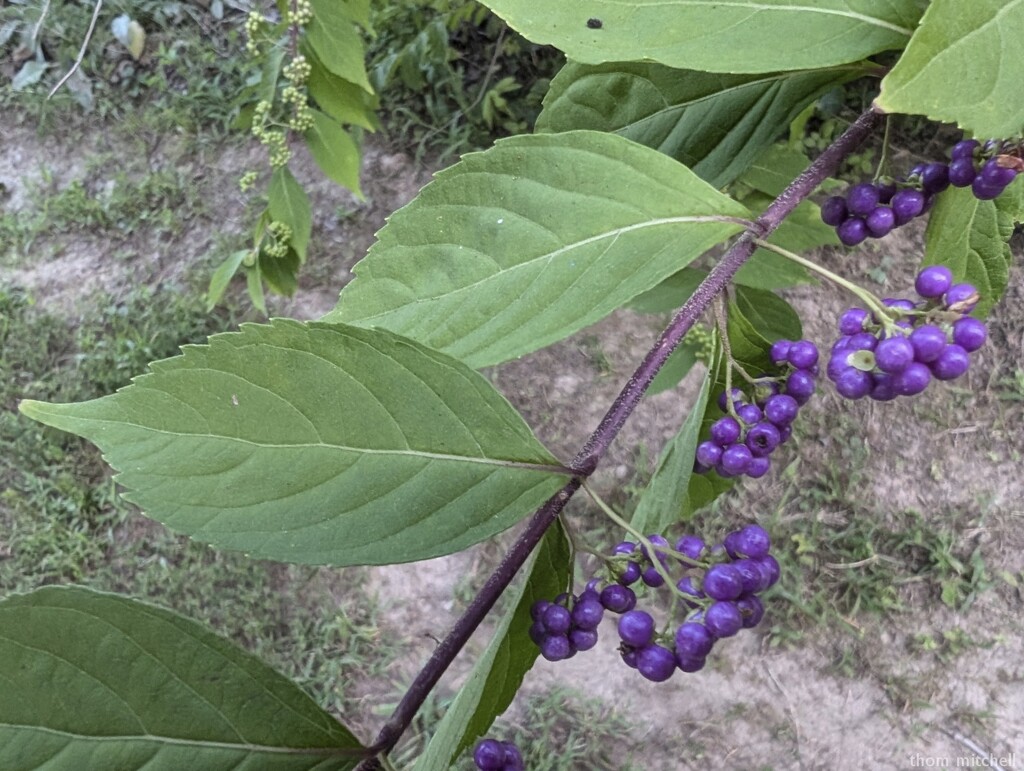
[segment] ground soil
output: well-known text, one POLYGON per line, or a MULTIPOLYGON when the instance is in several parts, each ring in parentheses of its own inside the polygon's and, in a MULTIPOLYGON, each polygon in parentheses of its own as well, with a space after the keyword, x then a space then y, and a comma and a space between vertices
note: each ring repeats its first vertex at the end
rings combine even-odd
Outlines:
MULTIPOLYGON (((776 647, 761 634, 745 634, 721 647, 708 671, 654 687, 617 662, 609 625, 597 650, 557 666, 540 662, 526 680, 527 693, 562 682, 604 699, 637 724, 631 736, 618 737, 620 761, 638 768, 896 769, 957 764, 957 758, 1016 753, 1017 766, 1024 767, 1024 642, 1021 595, 999 580, 964 613, 951 612, 933 593, 905 591, 907 610, 861 622, 863 636, 840 628, 809 628, 800 645, 776 647), (915 633, 962 629, 991 643, 945 659, 911 647, 915 633), (858 653, 854 672, 835 667, 850 652, 858 653)), ((992 576, 1024 571, 1023 401, 1007 400, 1003 380, 1021 368, 1024 355, 1024 297, 1018 259, 1011 290, 992 318, 992 341, 959 389, 935 388, 913 403, 843 405, 830 393, 814 402, 816 416, 801 443, 802 461, 809 469, 835 462, 837 413, 851 414, 869 449, 865 482, 855 493, 880 512, 915 509, 927 516, 956 516, 966 540, 980 545, 992 576)), ((598 421, 665 319, 622 311, 563 342, 487 373, 558 456, 570 458, 598 421)), ((271 314, 312 320, 329 310, 388 213, 410 200, 430 175, 403 154, 369 143, 362 177, 368 200, 361 203, 322 179, 301 157, 296 169, 315 200, 314 249, 294 298, 271 298, 271 314)), ((0 280, 32 288, 39 306, 58 313, 88 299, 98 289, 121 293, 140 283, 167 280, 192 269, 212 245, 211 218, 190 218, 175 244, 121 243, 116 261, 101 238, 83 238, 14 267, 0 267, 0 280)), ((367 571, 369 586, 385 605, 384 624, 405 650, 397 678, 410 676, 464 603, 458 577, 482 575, 511 535, 458 555, 428 562, 367 571)), ((629 481, 649 473, 659 450, 684 418, 697 383, 691 376, 678 389, 645 399, 600 466, 596 486, 612 497, 629 481)), ((45 169, 57 186, 83 173, 83 151, 99 152, 109 140, 101 131, 70 140, 39 136, 30 127, 3 127, 0 180, 8 190, 7 211, 28 206, 27 188, 45 169)), ((237 176, 257 163, 259 149, 232 147, 190 159, 186 153, 158 151, 154 163, 192 164, 219 232, 242 231, 246 222, 236 189, 237 176)), ((853 255, 828 251, 821 260, 858 281, 879 264, 887 264, 888 287, 909 287, 913 265, 922 249, 922 230, 914 227, 853 255)), ((817 286, 795 289, 788 295, 803 316, 808 336, 825 344, 845 299, 833 287, 817 286)), ((775 476, 753 483, 767 512, 777 503, 784 484, 775 476)), ((368 682, 363 690, 372 705, 394 697, 368 682)), ((464 656, 441 688, 455 688, 468 665, 464 656)), ((346 582, 331 575, 323 579, 341 588, 346 582)))

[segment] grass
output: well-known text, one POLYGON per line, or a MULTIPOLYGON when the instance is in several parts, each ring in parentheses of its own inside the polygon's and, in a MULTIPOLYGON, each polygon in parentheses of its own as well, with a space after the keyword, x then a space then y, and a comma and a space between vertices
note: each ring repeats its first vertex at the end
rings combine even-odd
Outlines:
POLYGON ((88 235, 117 243, 137 234, 166 240, 181 236, 186 222, 207 213, 201 191, 183 168, 148 170, 142 160, 120 159, 113 153, 102 153, 91 157, 83 175, 60 187, 49 169, 42 169, 39 177, 28 184, 26 205, 17 211, 0 211, 0 241, 7 246, 0 254, 0 263, 14 264, 31 256, 38 241, 47 238, 57 250, 70 241, 88 235), (110 175, 111 167, 120 169, 110 175))

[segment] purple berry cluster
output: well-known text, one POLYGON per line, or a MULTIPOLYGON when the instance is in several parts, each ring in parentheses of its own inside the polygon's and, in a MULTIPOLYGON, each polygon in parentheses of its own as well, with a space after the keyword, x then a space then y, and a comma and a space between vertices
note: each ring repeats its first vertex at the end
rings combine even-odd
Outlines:
POLYGON ((674 551, 662 535, 647 537, 657 554, 650 555, 646 547, 625 541, 614 548, 611 560, 613 580, 600 589, 602 581, 593 578, 579 596, 562 595, 553 602, 539 601, 530 609, 534 621, 529 633, 547 660, 561 660, 596 645, 598 626, 605 610, 621 615, 617 624, 622 660, 650 681, 661 682, 670 678, 677 668, 687 673, 701 670, 715 641, 756 625, 764 615, 764 607, 758 595, 779 580, 780 566, 771 554, 769 534, 758 525, 749 525, 726 536, 722 543, 709 548, 700 537, 686 534, 676 541, 674 551), (679 602, 688 615, 674 633, 670 629, 658 633, 653 615, 637 608, 637 595, 630 586, 639 582, 655 590, 666 582, 652 561, 652 556, 673 579, 679 602))
POLYGON ((552 601, 538 600, 531 608, 532 624, 529 631, 530 637, 539 648, 543 657, 551 662, 572 658, 577 652, 589 650, 597 644, 598 638, 597 629, 604 615, 605 606, 600 599, 600 595, 593 585, 589 585, 580 595, 561 594, 552 601))
POLYGON ((473 756, 476 767, 481 771, 524 771, 525 767, 522 756, 517 747, 512 742, 503 742, 492 739, 484 739, 477 744, 473 756))
POLYGON ((782 375, 757 379, 752 389, 752 400, 747 402, 747 395, 736 387, 719 395, 718 404, 721 410, 730 413, 711 424, 708 439, 700 443, 696 449, 695 472, 705 473, 713 469, 722 477, 747 476, 760 479, 770 468, 769 455, 790 437, 793 423, 801 406, 807 403, 815 391, 819 356, 818 348, 810 341, 777 340, 772 346, 769 354, 773 364, 780 368, 782 375))
POLYGON ((922 300, 888 299, 882 301, 891 315, 889 319, 881 320, 862 308, 847 309, 839 319, 840 338, 833 346, 826 373, 840 395, 849 399, 870 398, 879 401, 888 401, 900 396, 912 396, 923 392, 932 380, 952 380, 964 374, 970 365, 969 354, 979 349, 987 338, 987 329, 983 322, 968 315, 980 298, 976 287, 966 283, 953 283, 953 274, 945 265, 925 267, 916 277, 915 290, 922 300))
POLYGON ((832 196, 821 205, 821 218, 826 224, 835 227, 839 241, 848 246, 854 246, 869 238, 881 238, 896 228, 927 212, 931 208, 935 196, 951 186, 970 187, 977 199, 990 200, 998 197, 1016 176, 1022 165, 1020 158, 1000 153, 1010 148, 999 142, 988 142, 983 146, 976 140, 964 140, 953 146, 951 163, 937 162, 917 165, 900 181, 884 178, 876 182, 853 185, 845 196, 832 196))

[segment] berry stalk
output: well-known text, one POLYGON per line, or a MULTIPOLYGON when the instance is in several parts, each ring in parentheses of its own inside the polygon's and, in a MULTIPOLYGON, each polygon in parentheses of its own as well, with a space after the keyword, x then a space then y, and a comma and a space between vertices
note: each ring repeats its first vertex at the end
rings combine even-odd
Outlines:
MULTIPOLYGON (((842 160, 868 137, 880 118, 878 113, 868 109, 773 201, 755 223, 758 232, 749 230, 742 234, 676 314, 654 344, 570 465, 577 475, 535 513, 506 556, 425 664, 381 730, 369 751, 377 755, 393 748, 410 724, 421 705, 514 577, 569 500, 581 486, 582 479, 591 474, 671 353, 757 248, 756 239, 766 237, 778 227, 784 219, 826 179, 837 171, 842 160)), ((357 771, 373 771, 382 767, 374 756, 365 760, 357 767, 357 771)))
POLYGON ((852 293, 866 305, 882 319, 887 319, 889 315, 881 301, 870 292, 816 263, 781 247, 761 239, 755 239, 757 246, 773 252, 809 269, 852 293))

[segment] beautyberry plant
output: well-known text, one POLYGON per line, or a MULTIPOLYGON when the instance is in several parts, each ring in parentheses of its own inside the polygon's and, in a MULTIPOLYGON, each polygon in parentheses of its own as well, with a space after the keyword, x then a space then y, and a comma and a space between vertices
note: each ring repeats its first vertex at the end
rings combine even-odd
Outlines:
MULTIPOLYGON (((331 312, 310 324, 280 319, 187 347, 113 395, 80 404, 21 403, 22 413, 98 444, 129 499, 149 516, 202 542, 264 559, 341 567, 415 561, 452 553, 524 523, 507 554, 427 661, 376 736, 361 738, 261 662, 185 618, 127 598, 78 588, 46 588, 1 600, 0 768, 36 768, 58 754, 76 769, 182 768, 353 769, 394 768, 391 753, 440 678, 503 593, 510 594, 492 639, 413 768, 446 769, 466 752, 480 769, 522 768, 520 753, 500 737, 480 740, 511 702, 535 661, 585 656, 609 637, 641 687, 658 688, 679 670, 696 683, 714 648, 772 612, 772 586, 786 583, 765 529, 747 521, 717 543, 702 527, 700 512, 733 484, 758 484, 827 379, 841 397, 889 400, 962 375, 986 337, 984 317, 1010 281, 1010 234, 1023 217, 1020 58, 989 55, 1024 26, 1024 5, 911 0, 799 5, 764 0, 705 5, 632 0, 612 6, 600 0, 488 0, 484 3, 530 40, 559 47, 569 60, 550 87, 535 133, 505 139, 443 171, 385 225, 331 312), (578 331, 625 305, 660 312, 683 302, 575 458, 557 459, 479 370, 530 353, 578 331), (686 333, 704 318, 714 329, 702 347, 703 385, 629 520, 599 499, 587 481, 660 370, 681 378, 697 359, 686 333), (884 142, 880 124, 902 113, 955 123, 965 134, 948 161, 931 159, 899 177, 885 168, 817 209, 814 193, 863 142, 884 142), (924 215, 929 218, 913 298, 880 298, 806 255, 817 246, 851 247, 924 215), (861 77, 874 79, 875 103, 812 162, 775 142, 819 95, 861 77), (806 279, 813 272, 849 291, 859 303, 839 318, 839 342, 806 339, 798 314, 774 290, 806 279), (583 488, 627 539, 609 550, 587 545, 564 507, 583 488), (600 555, 600 567, 575 591, 571 544, 600 555), (778 44, 800 28, 800 48, 778 44), (984 103, 974 93, 981 81, 990 85, 984 103)), ((311 19, 299 5, 285 7, 314 53, 348 64, 352 52, 327 21, 336 4, 313 1, 311 19)), ((292 59, 286 111, 296 130, 307 124, 301 86, 305 76, 315 100, 316 62, 309 73, 292 59)), ((267 247, 294 249, 298 223, 273 214, 267 247)), ((344 0, 345 14, 360 19, 366 0, 344 0)), ((283 120, 274 101, 263 126, 283 120)))

